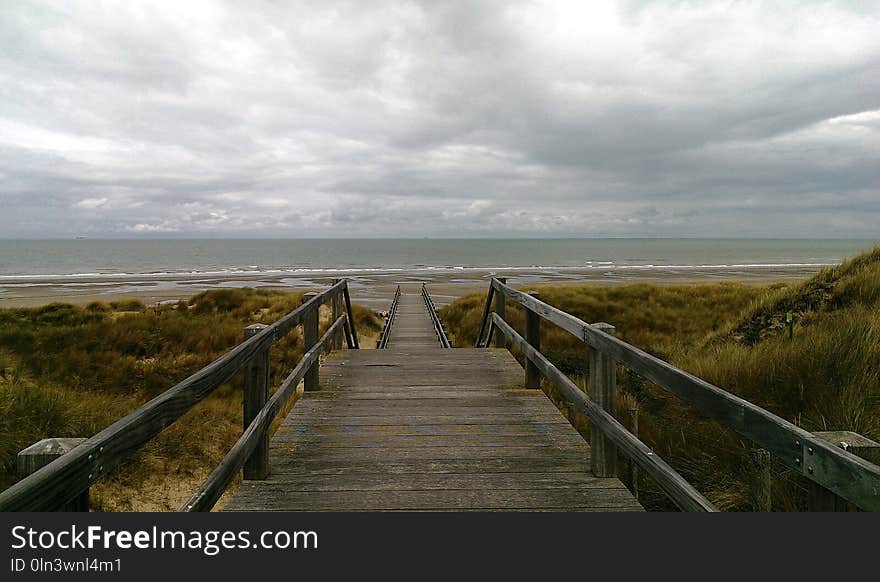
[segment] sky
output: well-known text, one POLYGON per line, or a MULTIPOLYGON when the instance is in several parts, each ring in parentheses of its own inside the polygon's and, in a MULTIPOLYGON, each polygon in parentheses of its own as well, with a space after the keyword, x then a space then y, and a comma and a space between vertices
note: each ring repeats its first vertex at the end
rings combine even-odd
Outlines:
POLYGON ((330 2, 77 1, 31 2, 0 2, 0 238, 136 237, 548 237, 639 236, 880 238, 880 2, 709 2, 636 1, 482 2, 330 2))

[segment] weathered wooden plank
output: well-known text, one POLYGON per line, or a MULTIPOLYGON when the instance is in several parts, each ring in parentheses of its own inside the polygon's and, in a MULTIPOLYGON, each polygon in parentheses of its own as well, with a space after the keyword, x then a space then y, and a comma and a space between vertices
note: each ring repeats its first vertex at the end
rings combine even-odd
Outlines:
POLYGON ((555 420, 543 423, 477 424, 405 424, 390 422, 380 425, 353 425, 346 422, 344 418, 335 418, 333 423, 310 423, 301 422, 306 419, 301 415, 279 429, 277 433, 281 438, 313 438, 320 437, 341 439, 398 436, 416 437, 455 436, 464 436, 479 437, 484 436, 503 437, 522 436, 537 437, 569 438, 579 439, 568 427, 555 420))
MULTIPOLYGON (((475 413, 467 409, 462 409, 459 415, 448 415, 402 414, 385 410, 386 414, 354 415, 344 418, 334 415, 328 415, 314 408, 309 414, 300 414, 298 422, 307 422, 319 425, 328 425, 339 422, 351 427, 366 426, 379 426, 420 427, 443 426, 453 424, 460 427, 464 427, 484 425, 502 425, 506 426, 517 425, 528 426, 545 422, 555 422, 560 418, 560 414, 555 411, 537 410, 526 419, 522 414, 490 411, 483 413, 475 413)), ((305 402, 298 407, 304 408, 305 402)))
POLYGON ((447 446, 421 447, 341 446, 331 447, 317 446, 313 443, 290 442, 286 444, 279 442, 276 447, 270 447, 270 463, 274 463, 272 455, 287 455, 292 454, 301 455, 303 459, 317 458, 326 459, 365 459, 395 461, 412 460, 479 459, 501 459, 527 456, 561 460, 570 460, 582 455, 587 455, 588 448, 583 446, 574 446, 563 443, 522 444, 503 446, 447 446))
MULTIPOLYGON (((369 447, 390 450, 397 448, 412 448, 451 447, 465 448, 478 447, 482 448, 491 447, 505 447, 514 446, 534 441, 538 435, 393 435, 383 436, 371 435, 359 437, 343 435, 334 437, 330 436, 321 436, 305 437, 289 433, 285 434, 276 434, 274 438, 282 442, 288 439, 300 446, 318 445, 323 449, 330 449, 339 447, 352 448, 360 448, 369 447)), ((569 441, 574 447, 578 437, 571 435, 554 435, 554 439, 562 443, 569 441)))
POLYGON ((279 455, 272 471, 272 477, 284 478, 286 474, 306 476, 315 475, 337 475, 341 476, 371 474, 432 474, 455 473, 477 473, 487 475, 499 473, 530 473, 577 472, 589 477, 589 450, 583 458, 576 456, 566 459, 538 456, 468 459, 455 458, 451 459, 419 459, 397 460, 355 458, 345 459, 305 458, 295 455, 279 455))
MULTIPOLYGON (((335 400, 341 398, 351 401, 360 400, 395 400, 410 399, 427 401, 432 400, 450 400, 466 402, 471 401, 477 402, 483 400, 491 402, 496 396, 496 392, 490 389, 472 388, 454 390, 419 391, 415 392, 401 389, 379 392, 367 392, 353 391, 342 396, 338 393, 318 394, 314 399, 323 400, 335 400)), ((535 400, 540 397, 534 394, 524 393, 526 394, 510 394, 509 399, 535 400)))
POLYGON ((631 496, 627 490, 582 488, 560 489, 507 490, 441 490, 419 491, 399 490, 354 492, 350 491, 291 491, 286 486, 270 487, 266 482, 249 482, 242 485, 243 490, 253 489, 246 503, 244 496, 233 498, 226 510, 267 511, 324 511, 455 510, 470 509, 515 511, 540 509, 566 511, 576 508, 606 511, 614 511, 626 509, 638 510, 631 496))
POLYGON ((278 490, 293 489, 300 491, 351 491, 355 492, 368 491, 415 490, 420 491, 443 490, 524 490, 545 489, 549 490, 578 488, 604 490, 625 490, 625 486, 617 479, 599 478, 582 471, 565 472, 449 473, 432 474, 402 473, 385 474, 373 473, 348 475, 342 480, 338 475, 305 475, 298 473, 275 473, 262 483, 248 485, 255 488, 265 488, 278 490))

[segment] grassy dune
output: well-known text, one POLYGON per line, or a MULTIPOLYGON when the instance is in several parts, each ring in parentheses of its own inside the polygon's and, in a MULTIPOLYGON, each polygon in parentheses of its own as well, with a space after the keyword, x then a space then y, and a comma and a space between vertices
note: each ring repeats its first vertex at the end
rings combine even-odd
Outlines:
MULTIPOLYGON (((610 288, 576 286, 536 288, 544 301, 590 322, 606 321, 615 325, 619 337, 810 430, 852 430, 880 441, 880 271, 880 247, 822 272, 801 284, 764 287, 724 284, 671 287, 639 285, 610 288), (794 337, 789 339, 784 321, 788 310, 795 315, 794 337)), ((619 405, 618 418, 627 419, 629 409, 638 408, 641 437, 723 510, 750 509, 748 458, 750 444, 634 374, 622 370, 618 375, 619 405)), ((584 386, 585 347, 567 334, 546 323, 543 327, 542 351, 584 386)), ((485 295, 466 297, 441 310, 441 317, 459 345, 473 345, 485 295)), ((805 508, 805 481, 778 463, 774 466, 773 501, 775 509, 796 510, 805 508)), ((650 482, 639 482, 643 502, 653 509, 670 509, 669 504, 650 482)), ((509 318, 520 333, 523 329, 522 312, 508 306, 509 318)))
MULTIPOLYGON (((14 482, 15 453, 38 439, 52 436, 89 437, 204 366, 242 340, 244 326, 254 322, 271 323, 301 304, 301 294, 249 289, 207 291, 177 304, 147 307, 136 301, 96 303, 83 307, 57 303, 38 308, 0 310, 0 489, 14 482)), ((239 375, 158 436, 128 462, 93 489, 92 502, 96 510, 176 510, 234 443, 241 431, 241 379, 239 375)), ((296 329, 271 349, 271 386, 277 386, 302 355, 302 338, 296 329)), ((378 334, 381 323, 372 312, 355 304, 353 308, 358 332, 367 337, 378 334)), ((322 314, 324 328, 330 315, 322 314)))

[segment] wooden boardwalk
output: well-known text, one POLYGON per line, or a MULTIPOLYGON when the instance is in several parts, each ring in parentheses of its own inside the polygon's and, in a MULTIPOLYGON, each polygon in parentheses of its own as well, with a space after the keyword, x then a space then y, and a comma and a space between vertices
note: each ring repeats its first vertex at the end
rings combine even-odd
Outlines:
POLYGON ((362 510, 545 511, 638 511, 642 508, 618 479, 593 477, 590 472, 589 448, 541 391, 522 389, 523 370, 507 351, 484 349, 441 349, 419 292, 402 294, 387 350, 345 350, 332 354, 321 367, 321 391, 306 393, 270 441, 270 475, 266 480, 242 482, 225 511, 358 511, 362 510))
POLYGON ((427 313, 425 304, 420 294, 416 292, 401 293, 386 349, 413 348, 440 348, 440 343, 427 313))

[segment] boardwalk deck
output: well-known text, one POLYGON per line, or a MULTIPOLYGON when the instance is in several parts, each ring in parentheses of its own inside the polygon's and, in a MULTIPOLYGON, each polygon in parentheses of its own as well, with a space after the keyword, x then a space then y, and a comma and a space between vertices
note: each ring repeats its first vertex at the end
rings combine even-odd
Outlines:
POLYGON ((427 348, 440 348, 439 340, 434 330, 423 300, 419 293, 409 292, 401 294, 388 342, 387 349, 410 348, 422 347, 427 348))
POLYGON ((589 448, 541 392, 522 389, 522 369, 507 351, 484 349, 441 349, 419 294, 403 293, 387 350, 351 350, 334 353, 321 368, 322 391, 306 393, 277 431, 270 445, 270 474, 268 480, 243 482, 225 509, 231 511, 483 510, 570 511, 638 511, 642 508, 618 479, 592 477, 589 468, 589 448))

